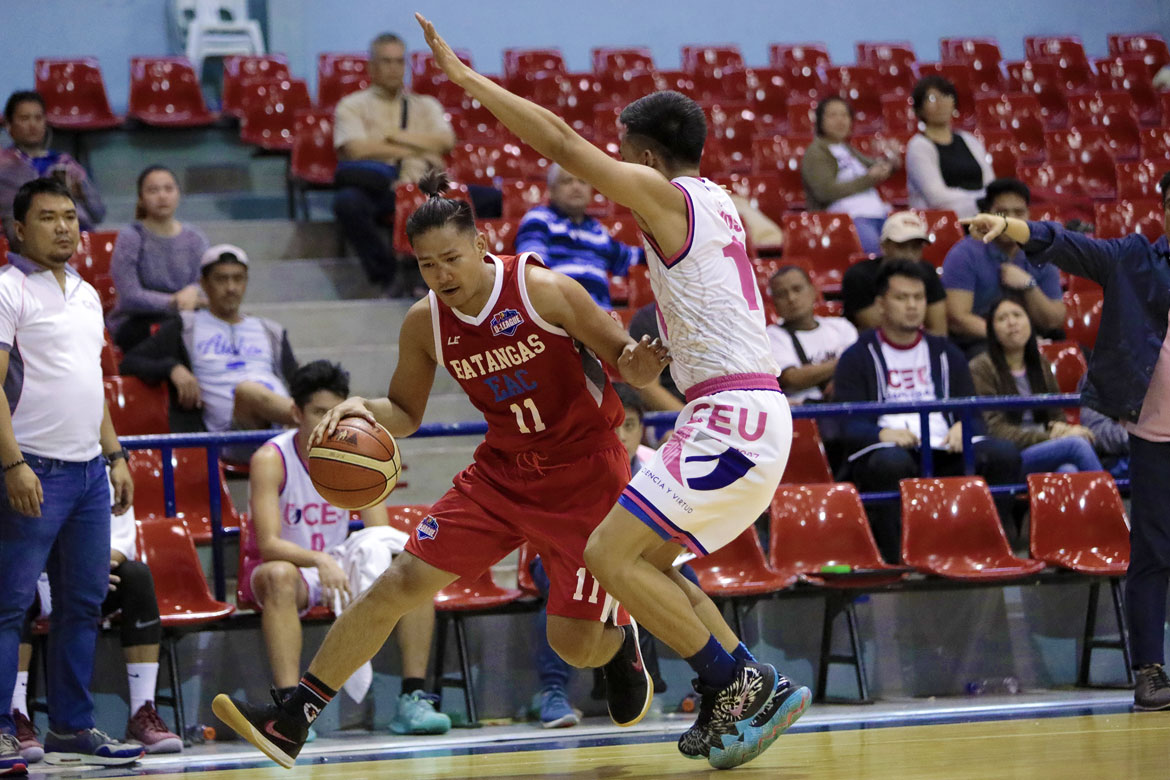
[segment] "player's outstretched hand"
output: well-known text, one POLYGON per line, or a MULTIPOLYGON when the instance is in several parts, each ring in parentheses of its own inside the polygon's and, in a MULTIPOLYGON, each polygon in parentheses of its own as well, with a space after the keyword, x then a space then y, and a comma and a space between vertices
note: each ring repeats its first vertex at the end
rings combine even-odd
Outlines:
POLYGON ((366 399, 356 396, 347 399, 327 412, 319 423, 314 429, 309 438, 308 447, 314 447, 333 433, 340 420, 346 417, 362 417, 372 424, 377 424, 377 420, 365 404, 366 399))
POLYGON ((415 18, 423 29, 426 42, 432 51, 435 63, 442 69, 451 81, 458 85, 462 85, 461 78, 473 72, 471 68, 461 61, 452 49, 437 32, 433 23, 416 11, 415 18))
POLYGON ((989 243, 999 236, 1007 229, 1008 221, 1006 217, 992 214, 982 213, 972 217, 960 219, 960 224, 967 226, 971 236, 984 242, 989 243))
POLYGON ((649 335, 643 335, 640 341, 626 346, 618 360, 618 368, 625 382, 635 387, 643 387, 655 381, 663 369, 671 360, 668 349, 661 342, 660 338, 650 339, 649 335))

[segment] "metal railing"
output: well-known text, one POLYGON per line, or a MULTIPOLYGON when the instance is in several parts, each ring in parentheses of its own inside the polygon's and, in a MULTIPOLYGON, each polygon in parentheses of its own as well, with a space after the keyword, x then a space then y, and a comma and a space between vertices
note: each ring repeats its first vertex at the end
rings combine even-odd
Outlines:
MULTIPOLYGON (((224 553, 225 539, 239 535, 239 529, 223 528, 219 461, 221 449, 235 445, 263 443, 275 435, 273 430, 135 436, 121 437, 122 445, 129 450, 156 449, 161 451, 165 514, 169 517, 177 516, 172 452, 177 448, 205 448, 207 460, 214 596, 223 602, 226 595, 224 553)), ((824 418, 854 416, 869 416, 897 413, 919 413, 922 431, 929 430, 928 417, 933 412, 955 412, 963 423, 962 433, 965 474, 975 474, 975 456, 972 437, 975 414, 990 409, 1024 409, 1080 406, 1080 394, 1054 394, 1030 396, 989 396, 900 403, 876 402, 810 404, 792 406, 793 418, 824 418)), ((422 425, 411 438, 468 436, 483 435, 487 429, 486 422, 429 423, 422 425)), ((677 423, 677 414, 669 412, 655 412, 645 415, 645 424, 659 433, 671 428, 677 423)), ((898 500, 898 491, 862 493, 862 500, 868 502, 898 500)), ((933 459, 931 447, 921 448, 921 475, 933 475, 933 459)), ((1028 489, 1025 484, 991 486, 992 493, 1017 493, 1028 489)), ((1124 487, 1128 481, 1118 479, 1118 485, 1124 487)))

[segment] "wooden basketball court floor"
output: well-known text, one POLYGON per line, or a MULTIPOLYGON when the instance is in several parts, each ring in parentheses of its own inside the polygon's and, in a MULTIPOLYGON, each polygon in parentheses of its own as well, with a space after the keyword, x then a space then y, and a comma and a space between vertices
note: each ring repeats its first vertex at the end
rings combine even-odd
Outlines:
POLYGON ((89 771, 34 764, 29 774, 35 778, 98 778, 140 775, 188 780, 262 780, 308 778, 316 780, 494 778, 569 778, 573 780, 613 780, 617 778, 726 778, 781 780, 855 780, 861 778, 912 780, 958 780, 1120 778, 1170 778, 1170 713, 1130 713, 1131 693, 1115 692, 1042 692, 1032 696, 890 702, 867 706, 814 706, 799 723, 760 758, 725 775, 702 762, 685 760, 676 750, 675 739, 691 720, 680 716, 660 716, 627 731, 592 718, 575 728, 549 732, 530 724, 453 731, 444 737, 412 738, 362 732, 320 739, 308 746, 294 770, 284 771, 242 742, 218 742, 189 749, 181 756, 149 758, 125 770, 93 768, 89 771))

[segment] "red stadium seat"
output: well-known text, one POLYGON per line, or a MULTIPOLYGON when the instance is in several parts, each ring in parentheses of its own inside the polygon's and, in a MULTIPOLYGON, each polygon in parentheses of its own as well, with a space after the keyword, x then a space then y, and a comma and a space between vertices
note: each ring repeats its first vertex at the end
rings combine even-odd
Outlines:
POLYGON ((312 106, 306 83, 298 78, 265 83, 258 99, 248 101, 241 127, 240 140, 270 151, 291 151, 296 127, 297 112, 310 110, 312 106))
POLYGON ((136 522, 137 544, 141 561, 150 568, 162 626, 164 633, 161 644, 168 662, 171 693, 168 697, 157 696, 158 702, 172 705, 176 722, 176 734, 186 734, 186 725, 182 695, 182 679, 178 644, 185 633, 224 619, 235 611, 235 606, 214 599, 208 587, 200 560, 188 531, 181 521, 166 519, 136 522))
POLYGON ((369 53, 353 53, 323 52, 318 55, 317 92, 317 107, 322 110, 332 110, 340 99, 350 93, 368 87, 370 82, 368 69, 369 53))
POLYGON ((885 123, 882 111, 881 92, 877 70, 871 66, 859 65, 846 65, 844 66, 827 66, 823 68, 830 92, 841 96, 849 102, 853 113, 853 133, 866 133, 882 129, 885 123))
POLYGON ((516 179, 543 178, 542 169, 539 164, 524 159, 520 144, 507 143, 475 142, 470 141, 457 145, 452 152, 449 170, 452 176, 460 181, 491 185, 501 178, 516 179))
POLYGON ((658 90, 664 86, 656 71, 650 70, 632 69, 634 70, 615 71, 597 74, 600 90, 599 100, 619 107, 623 107, 634 100, 658 90))
POLYGON ((272 55, 236 55, 224 57, 223 65, 222 109, 224 113, 241 119, 244 114, 242 87, 246 80, 260 80, 264 81, 283 80, 292 78, 285 55, 274 54, 272 55))
POLYGON ((614 239, 629 246, 641 247, 643 242, 643 236, 632 214, 627 211, 613 216, 605 217, 599 220, 614 239))
POLYGON ((784 234, 784 257, 801 257, 809 259, 812 265, 814 284, 825 289, 839 288, 843 274, 849 265, 849 257, 863 251, 860 241, 852 220, 848 215, 825 212, 805 212, 807 213, 783 215, 781 220, 784 234))
POLYGON ((928 209, 915 211, 925 221, 931 242, 925 249, 922 257, 937 268, 941 268, 945 257, 953 245, 965 237, 965 233, 956 213, 949 210, 928 209))
POLYGON ((101 361, 103 377, 117 376, 119 373, 119 368, 122 357, 122 352, 113 342, 112 337, 108 331, 104 331, 103 338, 103 344, 101 354, 101 361))
POLYGON ((804 44, 771 44, 769 48, 769 64, 782 72, 792 92, 792 99, 818 98, 824 95, 827 88, 820 69, 830 64, 830 57, 824 43, 806 43, 804 44))
POLYGON ((882 102, 882 113, 886 131, 890 133, 912 135, 918 131, 919 120, 914 111, 910 95, 883 95, 882 102))
POLYGON ((910 94, 916 79, 913 67, 916 59, 912 44, 906 40, 897 42, 856 42, 857 63, 873 67, 877 72, 877 81, 881 96, 910 94))
MULTIPOLYGON (((206 451, 201 448, 174 449, 172 456, 174 471, 176 518, 183 521, 196 543, 207 543, 211 541, 209 486, 206 451)), ((128 460, 135 485, 135 512, 138 519, 145 521, 168 517, 165 507, 162 464, 161 456, 158 450, 133 450, 128 460)), ((240 520, 227 489, 221 467, 218 474, 221 504, 221 521, 224 528, 239 527, 240 520)))
POLYGON ((507 48, 503 51, 504 77, 507 82, 527 74, 539 72, 549 72, 562 73, 567 72, 562 53, 558 48, 539 49, 507 48))
POLYGON ((940 58, 942 62, 963 65, 969 69, 969 81, 976 94, 999 94, 1003 92, 1005 78, 1001 68, 1002 56, 997 42, 993 39, 967 38, 945 38, 940 40, 940 58))
POLYGON ((306 191, 311 188, 327 188, 332 186, 337 162, 332 136, 333 111, 320 109, 297 112, 288 175, 289 216, 294 219, 298 200, 305 221, 309 218, 306 191))
POLYGON ((110 266, 118 232, 113 230, 104 230, 100 231, 81 231, 77 252, 69 259, 69 263, 75 268, 83 279, 93 284, 101 277, 110 275, 110 266))
MULTIPOLYGON (((793 439, 788 461, 781 481, 782 485, 798 484, 833 483, 833 476, 815 418, 793 418, 793 439)), ((784 261, 779 262, 784 265, 784 261)))
POLYGON ((1133 100, 1127 93, 1119 92, 1100 91, 1069 96, 1070 125, 1076 127, 1093 126, 1105 129, 1113 154, 1122 159, 1136 159, 1140 153, 1140 138, 1136 107, 1133 100))
POLYGON ((1059 70, 1055 64, 1050 62, 1033 62, 1025 60, 1005 63, 1005 70, 1007 74, 1007 89, 1013 92, 1024 92, 1034 95, 1040 103, 1043 121, 1047 129, 1063 128, 1068 122, 1068 106, 1059 70))
POLYGON ((1152 243, 1164 234, 1164 212, 1160 200, 1140 199, 1138 200, 1120 200, 1113 202, 1095 204, 1095 235, 1100 238, 1119 238, 1135 233, 1145 235, 1152 243))
POLYGON ((739 635, 743 629, 740 599, 763 596, 786 589, 797 581, 796 573, 775 571, 769 567, 755 527, 750 525, 740 535, 723 547, 690 562, 703 591, 717 601, 730 600, 733 608, 733 627, 739 635))
POLYGON ((1011 132, 1023 156, 1023 161, 1029 163, 1043 162, 1045 158, 1042 112, 1039 102, 1035 96, 1027 93, 1009 93, 996 96, 986 96, 977 98, 975 106, 976 122, 980 130, 1003 129, 1011 132))
POLYGON ((1049 161, 1057 163, 1066 162, 1077 165, 1079 173, 1079 185, 1091 197, 1098 199, 1111 199, 1116 197, 1116 159, 1110 146, 1107 132, 1102 128, 1086 125, 1068 129, 1045 132, 1045 143, 1049 161))
POLYGON ((974 107, 976 94, 973 78, 974 71, 970 66, 951 63, 928 63, 918 62, 916 68, 919 78, 929 75, 936 75, 944 77, 954 85, 957 96, 957 116, 955 120, 955 125, 963 129, 972 130, 975 126, 975 111, 974 107))
MULTIPOLYGON (((1087 363, 1080 345, 1073 341, 1064 340, 1039 345, 1042 356, 1050 362, 1060 393, 1079 393, 1079 383, 1087 370, 1087 363)), ((1069 407, 1064 410, 1069 423, 1076 424, 1080 421, 1080 407, 1069 407)), ((1071 278, 1088 284, 1092 283, 1075 276, 1071 278)))
POLYGON ((656 70, 651 50, 647 48, 620 48, 594 47, 592 51, 592 66, 594 74, 601 77, 614 72, 641 71, 652 72, 656 70))
POLYGON ((775 135, 754 138, 752 147, 755 172, 762 173, 778 170, 794 170, 799 172, 804 152, 812 142, 812 134, 802 136, 792 135, 775 135))
POLYGON ((502 181, 499 186, 502 192, 502 216, 508 219, 519 220, 533 207, 547 203, 547 187, 544 181, 520 179, 508 179, 502 181))
POLYGON ((169 394, 165 384, 149 385, 136 377, 115 375, 103 377, 105 396, 112 422, 119 436, 145 435, 170 433, 169 414, 169 394))
POLYGON ((976 130, 976 135, 983 144, 991 163, 994 172, 997 178, 1009 177, 1016 178, 1018 168, 1021 163, 1022 150, 1020 144, 1016 142, 1010 131, 1001 129, 976 130))
POLYGON ((54 59, 38 58, 35 63, 35 90, 45 100, 46 119, 53 128, 78 131, 106 129, 121 125, 123 120, 111 111, 99 64, 94 58, 68 59, 54 59))
POLYGON ((1144 128, 1139 135, 1140 155, 1143 159, 1157 160, 1157 164, 1165 166, 1170 157, 1170 126, 1160 128, 1144 128))
POLYGON ((802 97, 794 97, 789 103, 787 109, 787 135, 804 136, 815 135, 815 110, 818 103, 818 99, 806 99, 802 97))
POLYGON ((1168 117, 1163 117, 1159 97, 1153 86, 1147 66, 1141 57, 1130 55, 1099 59, 1095 61, 1097 72, 1097 88, 1104 91, 1123 92, 1132 98, 1141 125, 1149 127, 1158 127, 1168 117))
POLYGON ((1108 49, 1111 56, 1133 56, 1140 57, 1147 66, 1151 75, 1161 68, 1170 65, 1170 50, 1165 39, 1156 33, 1139 33, 1137 34, 1109 34, 1108 39, 1108 49))
MULTIPOLYGON (((708 143, 715 142, 723 158, 721 166, 724 172, 749 172, 753 166, 752 146, 756 127, 755 113, 748 107, 716 104, 711 106, 706 113, 708 117, 708 143)), ((706 147, 704 153, 704 163, 707 163, 706 147)), ((714 170, 707 169, 708 175, 714 170)))
POLYGON ((752 206, 777 223, 787 211, 803 206, 804 199, 803 184, 799 169, 778 169, 773 171, 746 175, 737 175, 730 177, 730 186, 735 193, 747 199, 752 206))
POLYGON ((1063 298, 1066 310, 1066 318, 1065 331, 1068 337, 1087 349, 1094 348, 1100 322, 1103 299, 1102 292, 1065 292, 1063 298))
POLYGON ((1092 577, 1109 577, 1120 640, 1112 641, 1096 639, 1097 610, 1101 581, 1095 578, 1091 583, 1077 685, 1089 686, 1092 651, 1098 649, 1121 649, 1127 681, 1132 685, 1131 654, 1119 579, 1126 574, 1130 559, 1129 524, 1125 509, 1112 477, 1106 472, 1028 474, 1030 506, 1030 550, 1032 557, 1052 565, 1092 577))
POLYGON ((989 490, 983 477, 965 477, 904 479, 900 483, 902 523, 901 553, 904 563, 924 572, 949 579, 986 582, 1010 580, 1034 574, 1046 567, 1042 561, 1019 559, 1012 554, 989 490))
POLYGON ((497 255, 505 255, 514 253, 515 236, 518 224, 515 220, 502 218, 500 219, 478 220, 476 224, 479 231, 484 234, 487 241, 488 251, 497 255))
POLYGON ((648 304, 655 302, 649 279, 647 265, 640 264, 630 267, 627 278, 628 296, 628 307, 635 311, 648 304))
POLYGON ((1057 66, 1062 78, 1062 87, 1068 92, 1092 88, 1093 72, 1080 39, 1075 36, 1027 36, 1025 40, 1025 57, 1032 62, 1050 62, 1057 66))
POLYGON ((756 130, 758 136, 781 132, 787 120, 787 104, 789 89, 782 71, 774 68, 756 68, 746 72, 748 105, 755 114, 756 130))
MULTIPOLYGON (((466 93, 459 87, 451 82, 443 71, 435 65, 432 54, 428 51, 415 51, 410 53, 411 91, 435 97, 445 107, 453 108, 461 105, 466 93)), ((455 53, 465 64, 472 65, 470 53, 459 48, 455 53)))
POLYGON ((197 127, 210 125, 218 120, 218 114, 207 109, 198 79, 190 62, 184 57, 132 57, 130 66, 131 78, 128 111, 128 116, 145 124, 162 127, 197 127))
POLYGON ((728 45, 682 45, 681 50, 681 63, 684 70, 692 74, 705 74, 719 76, 734 71, 742 71, 745 67, 744 60, 737 46, 730 44, 728 45))
POLYGON ((1115 167, 1117 184, 1117 198, 1126 200, 1145 199, 1158 195, 1157 185, 1163 173, 1159 166, 1152 160, 1139 160, 1141 161, 1118 162, 1115 167))
POLYGON ((1019 178, 1027 184, 1032 192, 1034 200, 1054 201, 1058 205, 1062 202, 1082 200, 1088 196, 1082 184, 1080 168, 1076 163, 1068 162, 1053 163, 1047 162, 1039 165, 1023 165, 1019 167, 1019 178))

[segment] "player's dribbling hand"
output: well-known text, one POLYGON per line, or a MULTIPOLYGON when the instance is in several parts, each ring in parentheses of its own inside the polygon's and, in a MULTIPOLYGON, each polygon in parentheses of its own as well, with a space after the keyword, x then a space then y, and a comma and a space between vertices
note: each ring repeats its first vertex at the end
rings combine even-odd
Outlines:
POLYGON ((41 517, 41 505, 44 499, 41 483, 32 468, 26 464, 22 464, 11 469, 4 473, 5 485, 10 505, 18 512, 29 517, 41 517))
POLYGON ((472 72, 471 68, 461 61, 455 53, 435 29, 434 24, 417 12, 414 16, 423 29, 426 42, 432 51, 435 63, 441 68, 453 83, 461 84, 460 77, 472 72))
POLYGON ((671 362, 669 351, 658 338, 651 340, 649 335, 643 335, 640 341, 626 346, 618 360, 618 368, 625 382, 635 387, 643 387, 655 381, 665 366, 671 362))
POLYGON ((355 396, 345 400, 327 412, 311 434, 308 443, 309 447, 315 446, 328 437, 332 435, 341 419, 345 417, 362 417, 372 424, 377 424, 377 420, 365 405, 365 398, 355 396))

